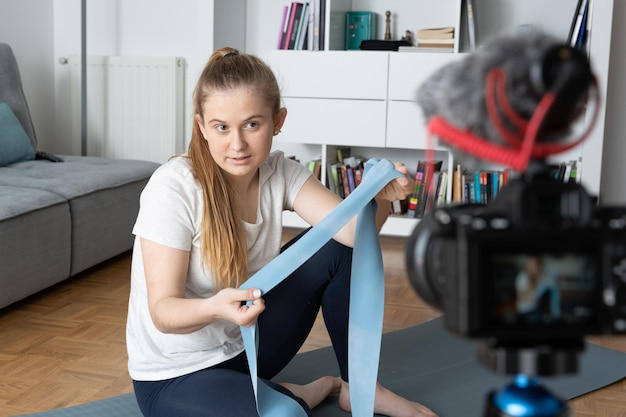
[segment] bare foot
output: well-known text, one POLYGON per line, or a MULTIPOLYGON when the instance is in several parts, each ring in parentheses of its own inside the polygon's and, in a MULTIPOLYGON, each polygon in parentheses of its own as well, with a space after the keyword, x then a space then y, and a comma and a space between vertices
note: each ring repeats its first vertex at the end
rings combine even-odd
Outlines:
POLYGON ((281 382, 280 385, 290 390, 293 394, 302 399, 308 404, 311 409, 315 407, 330 395, 340 392, 342 381, 340 377, 325 376, 305 385, 300 385, 289 383, 281 382))
MULTIPOLYGON (((374 408, 375 413, 385 415, 391 417, 438 417, 433 411, 418 403, 410 401, 396 394, 377 384, 374 408)), ((349 385, 346 381, 341 381, 341 388, 339 400, 340 407, 345 411, 351 411, 349 389, 349 385)))

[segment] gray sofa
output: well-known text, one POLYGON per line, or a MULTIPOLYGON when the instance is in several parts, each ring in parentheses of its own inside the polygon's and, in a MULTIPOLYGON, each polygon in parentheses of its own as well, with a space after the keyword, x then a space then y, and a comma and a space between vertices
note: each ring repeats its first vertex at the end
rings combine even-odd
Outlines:
POLYGON ((139 206, 139 194, 158 165, 153 162, 109 159, 100 157, 60 156, 61 161, 55 162, 55 156, 36 151, 37 142, 26 100, 23 93, 17 62, 10 47, 0 43, 0 309, 77 274, 103 261, 129 250, 133 240, 131 231, 139 206))

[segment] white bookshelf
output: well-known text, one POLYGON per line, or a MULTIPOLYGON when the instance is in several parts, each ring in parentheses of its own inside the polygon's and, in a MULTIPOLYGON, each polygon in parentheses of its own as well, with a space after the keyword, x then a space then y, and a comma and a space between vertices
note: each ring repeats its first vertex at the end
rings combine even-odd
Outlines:
MULTIPOLYGON (((325 51, 276 51, 283 6, 290 4, 288 0, 249 0, 246 4, 246 51, 260 56, 271 64, 281 83, 285 104, 289 112, 283 131, 275 143, 275 148, 297 156, 304 163, 311 159, 329 160, 336 146, 343 145, 357 148, 362 156, 393 159, 399 155, 407 166, 415 167, 418 159, 423 159, 426 146, 426 133, 420 109, 414 101, 417 88, 423 80, 443 65, 462 56, 459 50, 462 0, 327 0, 325 51), (412 31, 426 27, 455 26, 457 37, 454 53, 423 53, 343 50, 344 16, 348 10, 373 11, 378 15, 378 39, 383 39, 386 9, 392 11, 392 39, 399 39, 407 28, 412 31)), ((521 1, 477 0, 477 28, 479 42, 494 34, 506 32, 511 33, 529 25, 566 40, 577 0, 527 0, 521 1)), ((599 80, 601 97, 606 97, 613 5, 613 0, 592 0, 590 51, 592 66, 599 80)), ((590 138, 577 148, 569 152, 563 159, 583 159, 583 185, 592 193, 599 193, 605 111, 601 102, 600 116, 590 138)), ((416 220, 391 217, 383 230, 385 234, 405 236, 411 233, 416 220)), ((297 227, 305 226, 298 217, 287 213, 284 224, 297 227)), ((454 164, 444 156, 450 170, 454 164)))

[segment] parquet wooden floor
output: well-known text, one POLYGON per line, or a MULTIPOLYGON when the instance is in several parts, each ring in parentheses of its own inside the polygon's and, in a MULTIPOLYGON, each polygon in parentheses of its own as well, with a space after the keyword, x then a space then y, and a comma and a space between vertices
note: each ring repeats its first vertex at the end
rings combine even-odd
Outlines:
MULTIPOLYGON (((0 311, 0 417, 6 417, 70 406, 132 392, 132 386, 126 370, 125 325, 129 287, 130 254, 126 253, 77 276, 14 305, 0 311)), ((385 332, 401 329, 433 319, 441 314, 419 300, 408 284, 404 264, 404 239, 382 237, 385 264, 386 282, 385 332)), ((599 391, 571 401, 573 417, 626 417, 626 380, 599 391)), ((323 323, 319 319, 302 351, 330 345, 323 323)), ((612 337, 594 338, 598 344, 626 352, 626 337, 612 337)), ((286 228, 285 238, 292 236, 294 231, 286 228)))

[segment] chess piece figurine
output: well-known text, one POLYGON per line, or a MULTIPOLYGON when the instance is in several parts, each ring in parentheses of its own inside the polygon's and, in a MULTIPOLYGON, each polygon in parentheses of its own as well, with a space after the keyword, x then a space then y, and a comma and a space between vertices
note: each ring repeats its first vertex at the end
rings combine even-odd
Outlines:
POLYGON ((391 11, 387 11, 385 12, 386 18, 386 27, 384 36, 384 40, 391 40, 390 20, 391 11))

